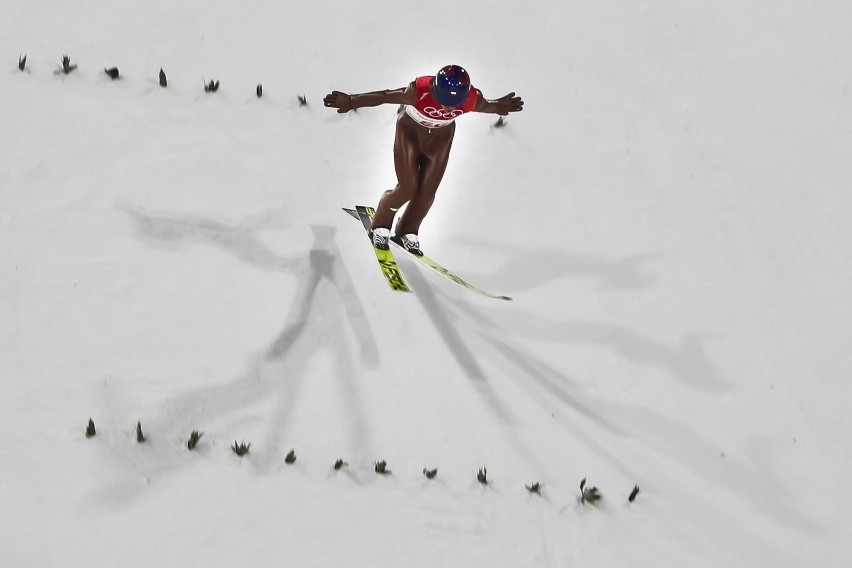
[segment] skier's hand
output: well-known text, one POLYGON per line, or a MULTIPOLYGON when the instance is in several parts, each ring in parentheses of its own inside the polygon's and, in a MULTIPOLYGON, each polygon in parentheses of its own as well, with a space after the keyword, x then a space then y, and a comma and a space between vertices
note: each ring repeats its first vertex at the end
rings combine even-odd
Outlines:
POLYGON ((523 110, 524 103, 521 97, 515 95, 514 91, 494 101, 497 103, 497 110, 496 114, 504 116, 511 112, 518 112, 523 110))
POLYGON ((353 109, 351 96, 345 93, 336 90, 324 97, 324 106, 331 108, 336 108, 338 113, 345 113, 353 109))

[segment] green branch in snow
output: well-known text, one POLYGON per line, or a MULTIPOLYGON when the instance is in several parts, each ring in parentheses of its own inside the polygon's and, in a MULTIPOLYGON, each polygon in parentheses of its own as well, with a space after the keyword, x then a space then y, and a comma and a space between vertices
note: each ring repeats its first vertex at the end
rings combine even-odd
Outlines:
POLYGON ((241 457, 249 453, 251 443, 246 444, 244 441, 240 444, 235 441, 233 446, 231 448, 236 455, 241 457))
POLYGON ((628 498, 629 503, 633 503, 635 500, 640 491, 639 485, 635 485, 628 498))
POLYGON ((93 418, 90 418, 87 426, 85 434, 87 438, 90 438, 96 435, 96 430, 95 425, 92 419, 93 418))
POLYGON ((62 68, 61 69, 62 72, 67 75, 74 71, 78 66, 75 64, 71 64, 70 56, 64 54, 61 59, 62 68))
POLYGON ((487 474, 487 470, 485 467, 481 468, 480 468, 477 474, 477 480, 480 484, 485 485, 489 484, 488 483, 487 474))
POLYGON ((597 487, 588 487, 586 484, 586 478, 583 478, 580 484, 580 489, 581 493, 580 498, 580 503, 583 504, 589 503, 593 505, 596 504, 604 497, 597 487))
POLYGON ((203 434, 203 433, 193 430, 187 444, 188 450, 194 450, 203 434))

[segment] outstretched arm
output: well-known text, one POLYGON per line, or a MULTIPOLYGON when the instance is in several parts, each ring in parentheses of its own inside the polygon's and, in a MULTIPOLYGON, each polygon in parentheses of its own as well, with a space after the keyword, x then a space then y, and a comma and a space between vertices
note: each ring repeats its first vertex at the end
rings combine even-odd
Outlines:
POLYGON ((349 94, 338 91, 333 91, 324 98, 324 106, 332 108, 336 108, 338 113, 344 113, 357 108, 378 106, 382 104, 414 104, 416 94, 412 83, 407 87, 390 90, 376 91, 358 94, 349 94))
POLYGON ((494 100, 489 100, 484 97, 481 91, 477 90, 478 97, 475 112, 498 114, 504 116, 511 112, 518 112, 523 110, 524 101, 513 92, 494 100))

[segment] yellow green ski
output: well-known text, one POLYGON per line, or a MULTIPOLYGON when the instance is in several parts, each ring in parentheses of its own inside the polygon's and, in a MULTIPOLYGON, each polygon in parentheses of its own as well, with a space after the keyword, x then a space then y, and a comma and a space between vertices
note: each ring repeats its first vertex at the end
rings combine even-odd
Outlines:
MULTIPOLYGON (((477 294, 491 298, 508 301, 512 300, 510 296, 492 294, 467 282, 426 255, 419 256, 406 251, 410 256, 449 280, 477 294)), ((375 210, 370 207, 358 206, 354 209, 344 208, 346 212, 356 219, 360 219, 365 229, 369 232, 375 210)), ((396 289, 390 278, 385 270, 380 253, 387 253, 392 263, 392 267, 406 291, 410 291, 403 279, 395 260, 389 250, 383 251, 374 247, 382 269, 392 288, 396 289)), ((395 242, 391 241, 401 250, 406 250, 395 242)))

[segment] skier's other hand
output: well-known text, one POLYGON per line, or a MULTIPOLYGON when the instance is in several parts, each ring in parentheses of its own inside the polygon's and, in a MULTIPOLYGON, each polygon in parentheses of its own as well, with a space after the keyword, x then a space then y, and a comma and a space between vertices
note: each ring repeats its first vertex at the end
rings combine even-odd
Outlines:
POLYGON ((326 95, 323 101, 325 106, 331 108, 336 108, 338 113, 345 113, 353 109, 351 96, 345 93, 336 90, 331 93, 326 95))
POLYGON ((498 110, 496 114, 504 116, 511 112, 518 112, 523 110, 524 103, 521 97, 515 96, 515 92, 512 92, 497 99, 498 110))

